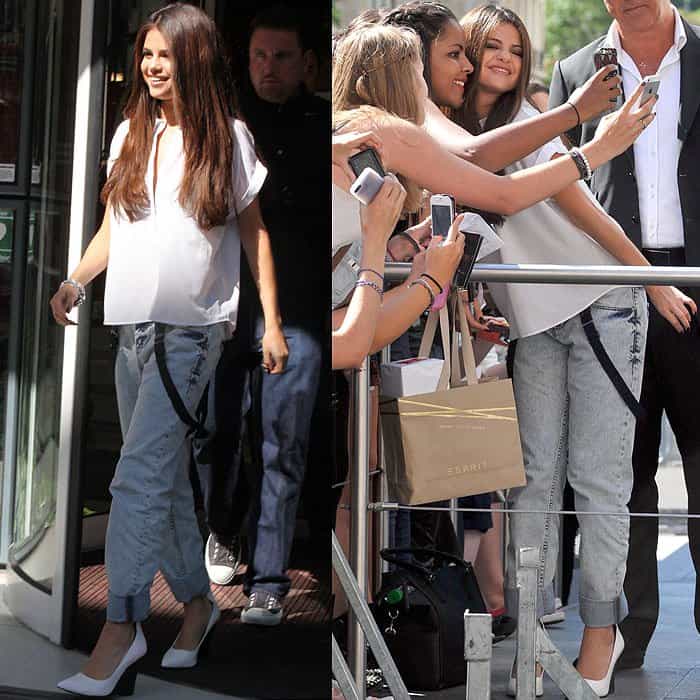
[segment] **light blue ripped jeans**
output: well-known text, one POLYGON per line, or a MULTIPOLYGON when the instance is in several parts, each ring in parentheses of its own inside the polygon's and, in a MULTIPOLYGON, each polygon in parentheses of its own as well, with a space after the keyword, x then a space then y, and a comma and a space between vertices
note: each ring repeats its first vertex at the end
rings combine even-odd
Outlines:
MULTIPOLYGON (((579 315, 544 332, 518 340, 514 357, 513 381, 527 480, 526 486, 511 491, 509 508, 528 510, 560 510, 567 477, 574 491, 576 511, 626 512, 632 486, 632 453, 635 419, 600 364, 586 338, 579 315)), ((630 522, 626 516, 580 516, 581 558, 580 613, 585 626, 604 627, 620 622, 628 612, 623 592, 630 522)), ((648 315, 646 296, 642 288, 618 288, 607 293, 591 306, 591 314, 608 355, 635 396, 640 396, 648 315)), ((557 564, 560 515, 511 514, 505 601, 510 615, 517 617, 518 599, 516 586, 515 553, 522 547, 539 547, 538 617, 546 611, 543 593, 553 581, 557 564)))
MULTIPOLYGON (((177 600, 184 603, 209 592, 209 581, 203 562, 203 545, 195 515, 192 490, 189 479, 190 439, 186 434, 188 429, 175 412, 159 375, 154 352, 154 323, 145 323, 119 327, 119 345, 115 371, 118 405, 123 441, 120 457, 110 489, 112 500, 106 539, 105 558, 109 585, 107 620, 115 622, 142 621, 149 615, 150 588, 157 570, 161 570, 177 600)), ((165 357, 170 374, 188 411, 193 415, 221 354, 222 344, 228 333, 227 323, 206 326, 165 326, 165 357)))

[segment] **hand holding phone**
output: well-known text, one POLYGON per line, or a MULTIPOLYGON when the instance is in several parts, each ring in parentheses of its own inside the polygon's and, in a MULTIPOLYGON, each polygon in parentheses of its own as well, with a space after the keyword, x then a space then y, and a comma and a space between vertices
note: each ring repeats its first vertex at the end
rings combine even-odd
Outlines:
POLYGON ((432 228, 432 237, 439 236, 445 240, 455 217, 455 205, 454 200, 450 195, 444 194, 431 195, 430 201, 432 228))
POLYGON ((384 182, 383 176, 378 175, 376 171, 369 167, 366 167, 355 181, 350 187, 350 193, 364 205, 369 205, 381 188, 384 182))

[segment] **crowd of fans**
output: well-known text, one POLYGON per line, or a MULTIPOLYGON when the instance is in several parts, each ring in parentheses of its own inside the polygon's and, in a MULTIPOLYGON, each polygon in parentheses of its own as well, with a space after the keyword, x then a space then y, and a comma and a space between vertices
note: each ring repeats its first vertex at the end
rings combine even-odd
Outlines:
MULTIPOLYGON (((683 94, 692 79, 687 57, 698 43, 698 29, 687 24, 668 0, 656 0, 632 13, 621 0, 605 1, 612 20, 609 33, 556 65, 549 104, 545 87, 531 80, 531 41, 520 17, 496 4, 474 8, 460 20, 445 5, 417 0, 387 11, 367 10, 333 39, 333 240, 348 241, 348 229, 356 233, 351 243, 333 249, 333 369, 354 368, 369 354, 391 344, 392 359, 414 356, 424 313, 450 284, 464 244, 456 222, 446 239, 429 236, 428 195, 451 194, 462 210, 479 211, 504 241, 489 262, 573 265, 692 265, 693 199, 686 185, 697 143, 693 130, 695 114, 682 114, 683 94), (347 167, 348 157, 371 145, 379 154, 387 174, 378 196, 365 207, 348 194, 355 177, 347 167), (384 283, 384 260, 412 262, 407 281, 392 287, 384 283), (617 64, 598 67, 593 56, 600 47, 617 50, 617 64), (658 96, 642 99, 647 77, 660 83, 658 96)), ((561 620, 553 592, 559 540, 559 517, 566 484, 577 510, 620 514, 580 518, 579 610, 584 626, 576 667, 593 691, 603 698, 611 689, 615 668, 640 667, 659 612, 653 542, 643 543, 641 534, 657 523, 629 521, 626 507, 653 512, 657 506, 650 490, 658 454, 662 408, 675 413, 674 426, 688 475, 694 458, 688 415, 689 401, 667 364, 694 373, 698 362, 688 354, 697 343, 694 293, 668 286, 620 287, 609 285, 523 285, 499 283, 468 296, 470 333, 500 324, 509 326, 508 358, 491 353, 483 369, 512 376, 528 485, 508 491, 508 506, 521 511, 554 511, 551 515, 511 514, 505 581, 500 556, 498 494, 471 497, 461 504, 494 512, 466 514, 458 534, 444 511, 400 513, 391 522, 393 544, 454 552, 473 562, 494 622, 494 639, 513 631, 518 611, 514 553, 522 546, 540 547, 538 615, 543 621, 561 620)), ((347 392, 343 372, 336 372, 336 397, 341 404, 347 392)), ((342 459, 335 481, 344 482, 348 466, 342 459)), ((537 696, 543 693, 542 669, 537 668, 537 696)), ((514 670, 507 686, 516 695, 514 670)), ((687 476, 692 503, 694 477, 687 476)))

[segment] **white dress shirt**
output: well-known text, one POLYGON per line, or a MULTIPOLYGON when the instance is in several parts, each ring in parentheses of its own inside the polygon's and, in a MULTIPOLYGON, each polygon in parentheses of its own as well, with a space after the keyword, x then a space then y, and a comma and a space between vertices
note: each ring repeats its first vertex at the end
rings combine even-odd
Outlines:
MULTIPOLYGON (((674 43, 663 58, 657 72, 661 79, 655 119, 641 134, 634 144, 635 169, 639 199, 642 248, 676 248, 684 246, 684 232, 677 171, 682 142, 678 137, 678 126, 680 114, 681 50, 688 39, 678 11, 674 8, 675 20, 674 43)), ((612 24, 604 44, 617 50, 625 96, 631 95, 643 79, 633 59, 622 49, 618 32, 612 24)))
MULTIPOLYGON (((236 214, 232 211, 224 224, 203 232, 192 217, 183 210, 178 201, 179 187, 182 180, 185 156, 182 145, 182 133, 178 128, 159 165, 157 191, 153 193, 153 174, 157 136, 166 126, 166 122, 158 118, 154 127, 154 137, 146 173, 146 187, 151 208, 142 219, 132 222, 112 211, 110 222, 110 246, 105 291, 104 312, 106 325, 134 324, 151 321, 169 324, 202 326, 228 321, 235 325, 239 296, 240 240, 236 214)), ((249 206, 261 188, 267 173, 256 155, 252 136, 243 122, 235 121, 232 126, 234 137, 233 172, 232 184, 236 212, 240 212, 249 206)), ((108 173, 118 157, 129 129, 128 119, 118 126, 110 148, 108 173)))

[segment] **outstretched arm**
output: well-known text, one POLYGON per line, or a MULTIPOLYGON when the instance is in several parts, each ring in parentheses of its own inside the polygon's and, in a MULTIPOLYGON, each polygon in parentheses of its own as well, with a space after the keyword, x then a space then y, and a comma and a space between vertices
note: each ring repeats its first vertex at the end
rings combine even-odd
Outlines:
MULTIPOLYGON (((579 179, 578 169, 570 157, 562 158, 505 176, 494 175, 448 152, 423 129, 403 120, 393 120, 377 126, 376 130, 383 144, 385 163, 389 170, 400 173, 431 192, 443 192, 451 194, 461 203, 488 211, 510 215, 547 198, 579 179)), ((650 117, 655 102, 650 101, 640 108, 635 105, 642 91, 639 87, 621 109, 602 120, 595 138, 581 149, 593 169, 627 149, 653 117, 650 117)))
POLYGON ((495 172, 523 158, 563 133, 576 128, 580 121, 585 122, 609 109, 612 100, 619 94, 620 77, 606 78, 615 68, 611 66, 605 66, 571 96, 560 100, 557 107, 534 117, 506 125, 475 136, 470 134, 445 116, 434 103, 429 102, 426 109, 426 129, 441 145, 452 153, 491 172, 495 172))

